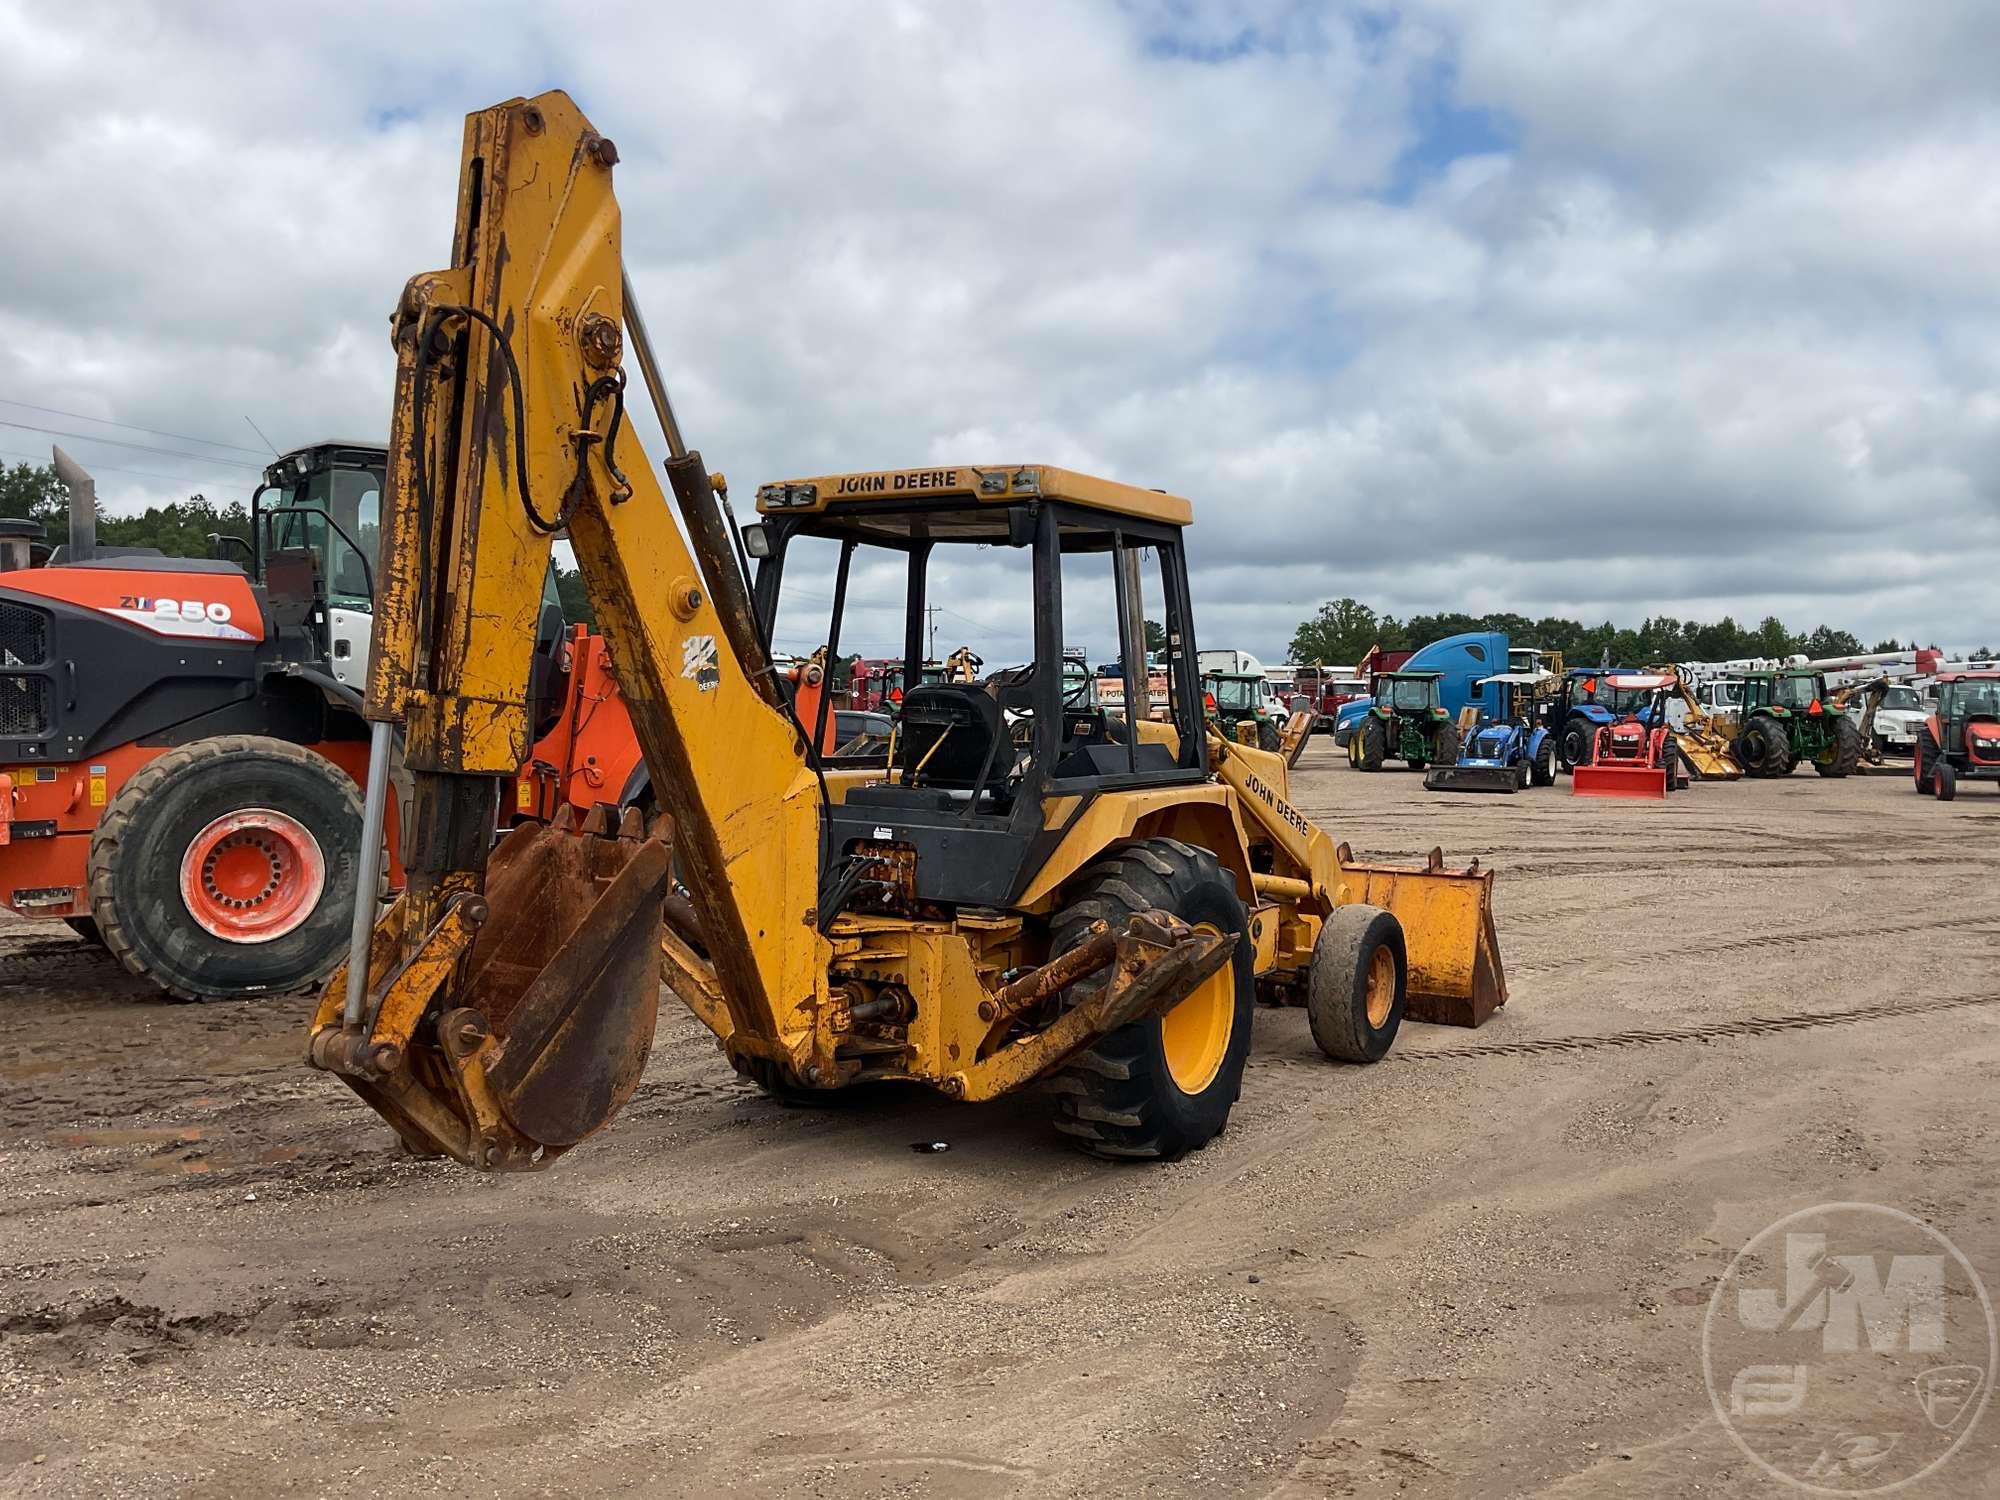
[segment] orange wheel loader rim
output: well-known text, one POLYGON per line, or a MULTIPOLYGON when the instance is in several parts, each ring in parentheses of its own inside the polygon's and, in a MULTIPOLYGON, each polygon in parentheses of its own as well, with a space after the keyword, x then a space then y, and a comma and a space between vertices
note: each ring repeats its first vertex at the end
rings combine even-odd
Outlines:
MULTIPOLYGON (((1235 967, 1233 957, 1161 1017, 1161 1040, 1168 1071, 1176 1086, 1188 1095, 1199 1094, 1214 1081, 1227 1054, 1235 1013, 1235 967)), ((1208 923, 1196 924, 1196 931, 1219 935, 1220 929, 1208 923)))
POLYGON ((1369 1027, 1378 1030, 1386 1024, 1394 1005, 1396 982, 1396 967, 1394 955, 1387 946, 1378 946, 1371 955, 1366 984, 1365 1011, 1369 1027))
POLYGON ((314 912, 325 889, 325 860, 318 843, 306 827, 288 815, 265 807, 237 810, 211 821, 191 841, 181 862, 180 887, 183 902, 196 923, 212 936, 234 943, 255 944, 271 942, 295 930, 314 912))

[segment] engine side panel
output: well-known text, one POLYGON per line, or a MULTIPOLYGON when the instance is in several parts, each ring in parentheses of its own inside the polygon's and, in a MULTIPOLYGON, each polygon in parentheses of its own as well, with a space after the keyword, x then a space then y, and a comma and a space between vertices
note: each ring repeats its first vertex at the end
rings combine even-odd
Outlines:
MULTIPOLYGON (((233 579, 257 632, 255 636, 179 635, 130 619, 131 610, 74 602, 43 586, 44 580, 72 570, 49 569, 10 579, 0 591, 0 765, 74 762, 135 741, 159 738, 174 726, 256 695, 260 663, 267 657, 255 598, 241 578, 233 579)), ((113 593, 114 598, 137 600, 151 596, 113 593)), ((103 571, 101 578, 128 576, 103 571)))

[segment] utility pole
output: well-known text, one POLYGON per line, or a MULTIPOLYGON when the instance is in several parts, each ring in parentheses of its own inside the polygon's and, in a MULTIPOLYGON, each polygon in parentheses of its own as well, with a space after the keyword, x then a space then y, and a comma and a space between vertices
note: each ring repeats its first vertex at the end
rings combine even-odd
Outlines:
POLYGON ((936 660, 936 616, 939 611, 940 607, 935 605, 925 605, 925 611, 928 618, 929 630, 929 643, 927 651, 927 660, 936 660))

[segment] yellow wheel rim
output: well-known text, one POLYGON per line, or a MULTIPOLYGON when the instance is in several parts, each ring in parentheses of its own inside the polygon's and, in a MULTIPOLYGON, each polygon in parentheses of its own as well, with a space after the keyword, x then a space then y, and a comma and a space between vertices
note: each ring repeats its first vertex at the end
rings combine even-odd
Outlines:
POLYGON ((1365 1005, 1367 1020, 1371 1029, 1379 1029, 1387 1023, 1394 1004, 1396 981, 1396 966, 1393 952, 1386 946, 1378 946, 1371 956, 1368 974, 1365 1005))
MULTIPOLYGON (((1177 1087, 1189 1095, 1198 1094, 1212 1083, 1220 1070, 1230 1042, 1235 1010, 1234 957, 1161 1017, 1161 1039, 1169 1073, 1177 1087)), ((1209 933, 1221 932, 1214 924, 1200 923, 1195 929, 1209 933)))

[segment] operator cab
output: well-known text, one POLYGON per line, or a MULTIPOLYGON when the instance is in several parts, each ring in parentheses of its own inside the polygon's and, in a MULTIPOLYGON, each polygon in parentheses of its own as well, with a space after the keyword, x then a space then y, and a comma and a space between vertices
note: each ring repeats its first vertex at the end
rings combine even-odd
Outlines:
POLYGON ((269 466, 252 500, 252 541, 247 547, 231 538, 218 541, 243 548, 253 573, 263 581, 275 632, 300 638, 294 654, 329 662, 335 679, 359 692, 364 686, 371 628, 382 488, 387 455, 384 445, 327 439, 286 453, 269 466))
POLYGON ((1824 676, 1810 671, 1748 674, 1738 679, 1740 706, 1745 713, 1770 708, 1805 714, 1825 707, 1827 696, 1824 676))
MULTIPOLYGON (((746 549, 758 559, 753 600, 762 636, 780 650, 825 644, 829 660, 856 652, 910 663, 891 682, 903 694, 887 747, 867 766, 846 758, 817 765, 828 781, 830 862, 914 856, 916 898, 946 904, 1004 905, 1092 799, 1105 792, 1203 781, 1207 754, 1181 539, 1192 508, 1178 497, 1043 466, 1012 465, 846 474, 764 485, 757 494, 762 520, 745 528, 746 549), (1115 642, 1126 671, 1125 703, 1148 704, 1146 627, 1165 635, 1168 687, 1164 721, 1137 721, 1096 702, 1073 639, 1115 642), (933 680, 921 670, 936 628, 976 631, 988 656, 1018 663, 970 680, 933 680)), ((804 724, 805 744, 823 744, 819 725, 804 724)))
POLYGON ((1401 714, 1442 713, 1442 674, 1435 672, 1381 673, 1374 678, 1371 695, 1376 707, 1401 714))

